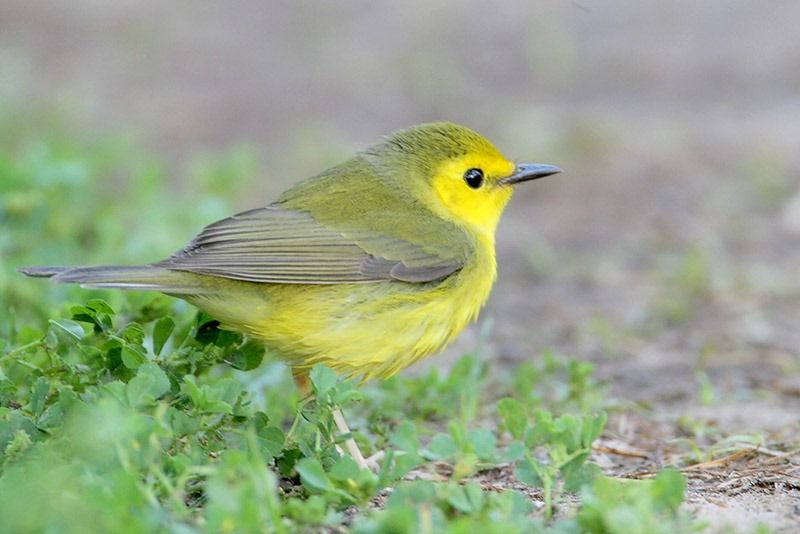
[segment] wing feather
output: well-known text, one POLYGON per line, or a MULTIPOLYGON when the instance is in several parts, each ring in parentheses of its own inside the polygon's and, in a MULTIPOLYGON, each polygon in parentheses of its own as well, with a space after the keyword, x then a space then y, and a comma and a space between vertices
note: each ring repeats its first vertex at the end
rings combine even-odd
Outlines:
POLYGON ((276 205, 247 211, 210 224, 183 249, 157 265, 166 268, 253 282, 299 284, 327 284, 373 282, 392 280, 415 283, 435 281, 451 275, 462 267, 465 258, 432 253, 411 242, 362 230, 344 233, 327 228, 319 223, 308 213, 276 205))

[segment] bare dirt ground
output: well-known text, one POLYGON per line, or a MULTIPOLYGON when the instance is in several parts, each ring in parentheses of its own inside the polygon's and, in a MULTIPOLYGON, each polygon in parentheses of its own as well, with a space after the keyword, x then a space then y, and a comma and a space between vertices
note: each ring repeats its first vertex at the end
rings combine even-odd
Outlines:
MULTIPOLYGON (((382 6, 367 2, 263 5, 258 1, 219 5, 152 1, 104 3, 53 1, 5 1, 0 8, 0 55, 7 83, 28 83, 32 102, 55 101, 89 114, 97 131, 131 130, 174 162, 178 181, 182 162, 197 150, 222 148, 241 141, 255 142, 264 155, 266 177, 255 193, 266 202, 286 186, 398 127, 445 118, 475 126, 511 154, 562 165, 568 173, 521 192, 511 205, 499 233, 500 278, 486 312, 496 320, 487 352, 502 365, 534 357, 545 349, 594 362, 600 377, 626 406, 615 412, 596 457, 609 473, 640 477, 679 460, 690 481, 687 505, 721 531, 731 527, 747 532, 760 522, 785 533, 800 530, 800 153, 800 32, 800 3, 716 0, 707 2, 510 2, 495 6, 448 1, 382 6)), ((440 365, 475 343, 474 329, 431 365, 440 365)))

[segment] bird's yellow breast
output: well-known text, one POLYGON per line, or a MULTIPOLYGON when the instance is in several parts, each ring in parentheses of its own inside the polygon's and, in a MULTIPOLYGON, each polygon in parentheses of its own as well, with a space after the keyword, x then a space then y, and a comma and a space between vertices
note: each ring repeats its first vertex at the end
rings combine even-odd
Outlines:
POLYGON ((267 348, 295 368, 306 368, 322 363, 343 374, 367 379, 390 376, 448 344, 477 314, 487 299, 496 276, 494 240, 490 234, 477 237, 474 254, 459 271, 441 281, 418 284, 400 282, 324 285, 254 284, 227 280, 223 298, 206 295, 193 302, 220 320, 225 327, 245 332, 264 341, 267 348))

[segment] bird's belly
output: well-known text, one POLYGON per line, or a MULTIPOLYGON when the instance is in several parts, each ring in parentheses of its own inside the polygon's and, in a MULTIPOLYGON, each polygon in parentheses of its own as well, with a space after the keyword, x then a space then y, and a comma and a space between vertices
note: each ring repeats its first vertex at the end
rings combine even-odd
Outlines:
POLYGON ((494 278, 494 270, 488 271, 468 267, 441 282, 422 284, 410 284, 399 282, 366 284, 308 285, 261 285, 249 288, 247 298, 212 302, 197 303, 231 329, 243 331, 264 341, 267 348, 295 368, 306 368, 322 363, 345 375, 362 376, 366 379, 391 376, 421 358, 444 347, 474 318, 488 297, 494 278))

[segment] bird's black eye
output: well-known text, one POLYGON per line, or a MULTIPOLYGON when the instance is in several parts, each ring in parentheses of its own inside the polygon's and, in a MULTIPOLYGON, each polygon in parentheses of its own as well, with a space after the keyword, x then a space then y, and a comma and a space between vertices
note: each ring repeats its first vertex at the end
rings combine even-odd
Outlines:
POLYGON ((479 168, 469 168, 464 174, 464 179, 468 186, 474 189, 478 189, 482 186, 484 179, 484 175, 483 171, 479 168))

